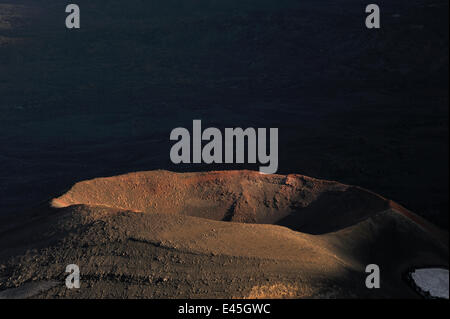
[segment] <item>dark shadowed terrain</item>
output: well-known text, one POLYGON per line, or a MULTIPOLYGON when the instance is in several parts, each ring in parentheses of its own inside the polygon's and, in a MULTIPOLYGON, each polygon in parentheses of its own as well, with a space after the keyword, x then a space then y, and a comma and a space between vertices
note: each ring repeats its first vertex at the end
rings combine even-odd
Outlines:
POLYGON ((366 1, 224 0, 128 0, 78 0, 81 10, 81 30, 70 31, 65 28, 64 2, 53 0, 0 0, 0 215, 17 213, 55 197, 80 180, 129 172, 162 168, 178 171, 195 171, 219 169, 257 169, 249 165, 217 166, 196 165, 176 166, 169 161, 170 131, 177 126, 190 127, 193 119, 201 119, 204 126, 227 127, 278 127, 280 134, 280 158, 279 173, 297 173, 362 186, 394 200, 443 228, 448 227, 448 0, 418 0, 376 1, 382 9, 382 30, 367 30, 364 25, 366 1))

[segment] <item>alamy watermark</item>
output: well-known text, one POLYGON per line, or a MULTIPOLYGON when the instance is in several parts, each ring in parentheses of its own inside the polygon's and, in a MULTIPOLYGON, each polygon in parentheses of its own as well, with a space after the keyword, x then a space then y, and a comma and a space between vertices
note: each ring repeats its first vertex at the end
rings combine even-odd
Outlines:
POLYGON ((365 285, 366 284, 367 289, 379 289, 380 287, 380 269, 378 265, 374 264, 369 264, 368 266, 367 264, 365 271, 370 274, 366 277, 365 285))
POLYGON ((70 4, 66 6, 66 8, 65 12, 70 14, 66 17, 65 23, 66 25, 66 28, 71 29, 79 29, 80 27, 80 9, 78 5, 76 4, 70 4))
POLYGON ((80 270, 78 265, 74 264, 69 264, 71 265, 67 265, 66 270, 67 273, 70 273, 66 278, 65 284, 68 289, 79 289, 80 287, 80 270))
MULTIPOLYGON (((370 4, 366 6, 365 11, 368 14, 365 20, 365 24, 368 29, 380 29, 380 7, 376 4, 370 4)), ((65 23, 67 29, 80 29, 80 7, 76 4, 70 4, 66 6, 65 12, 70 14, 66 18, 65 23)))
POLYGON ((259 167, 260 172, 268 174, 273 174, 277 172, 278 168, 278 128, 270 128, 268 137, 266 128, 246 128, 245 130, 241 128, 225 128, 224 137, 219 129, 212 127, 206 129, 202 132, 201 120, 193 120, 192 136, 188 129, 181 127, 173 129, 170 135, 170 141, 177 141, 172 147, 170 153, 170 159, 175 164, 204 163, 209 164, 214 163, 218 164, 225 163, 229 164, 234 163, 245 164, 245 154, 247 153, 247 163, 253 164, 258 163, 265 165, 259 167), (247 143, 247 152, 244 151, 247 143), (203 145, 204 140, 207 144, 203 145))

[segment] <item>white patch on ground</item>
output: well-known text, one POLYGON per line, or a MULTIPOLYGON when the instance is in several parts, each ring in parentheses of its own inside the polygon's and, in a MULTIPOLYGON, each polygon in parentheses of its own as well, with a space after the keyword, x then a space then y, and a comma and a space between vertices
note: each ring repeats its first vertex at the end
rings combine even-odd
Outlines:
POLYGON ((417 269, 411 273, 411 277, 416 285, 424 292, 429 292, 433 297, 444 298, 449 299, 449 272, 447 269, 437 268, 425 268, 423 269, 417 269))

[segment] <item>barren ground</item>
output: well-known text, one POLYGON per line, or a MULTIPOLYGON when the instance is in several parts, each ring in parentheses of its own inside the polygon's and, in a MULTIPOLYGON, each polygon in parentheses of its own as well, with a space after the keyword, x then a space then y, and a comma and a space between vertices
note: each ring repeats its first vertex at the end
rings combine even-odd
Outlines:
POLYGON ((438 265, 448 268, 448 235, 414 214, 394 203, 362 189, 337 183, 318 180, 299 175, 262 175, 256 172, 242 171, 180 174, 163 171, 152 171, 88 181, 77 184, 68 192, 37 210, 29 212, 26 221, 18 221, 0 232, 0 297, 69 298, 409 298, 419 297, 403 280, 403 276, 412 267, 438 265), (371 263, 378 264, 382 270, 382 289, 370 290, 365 287, 365 266, 371 263), (78 264, 81 271, 82 289, 66 290, 64 283, 66 264, 78 264))

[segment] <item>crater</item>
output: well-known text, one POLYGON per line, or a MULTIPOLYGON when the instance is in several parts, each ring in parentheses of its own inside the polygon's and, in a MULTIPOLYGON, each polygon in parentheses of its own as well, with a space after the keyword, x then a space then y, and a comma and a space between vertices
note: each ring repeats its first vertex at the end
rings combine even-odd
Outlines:
POLYGON ((372 214, 389 209, 389 201, 378 195, 358 187, 345 185, 337 182, 320 180, 296 174, 288 175, 267 175, 252 171, 230 171, 199 173, 177 173, 165 171, 151 171, 126 174, 114 177, 98 178, 77 183, 65 194, 52 200, 52 207, 64 207, 75 205, 103 206, 145 213, 161 213, 186 215, 221 221, 262 224, 273 224, 285 226, 294 230, 312 234, 320 234, 335 231, 362 221, 372 214))

